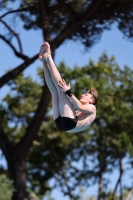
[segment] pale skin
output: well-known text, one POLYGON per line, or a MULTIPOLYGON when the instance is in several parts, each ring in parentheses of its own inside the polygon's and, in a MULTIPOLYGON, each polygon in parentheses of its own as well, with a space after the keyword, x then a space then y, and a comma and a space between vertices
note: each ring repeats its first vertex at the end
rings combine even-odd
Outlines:
POLYGON ((47 84, 52 95, 52 99, 53 113, 54 120, 60 116, 63 117, 68 117, 73 119, 77 116, 78 117, 78 121, 76 127, 66 132, 77 132, 82 131, 90 127, 96 116, 96 108, 93 104, 94 100, 92 95, 88 93, 82 94, 80 100, 79 100, 73 95, 69 98, 65 92, 69 89, 70 89, 70 83, 67 85, 65 81, 66 80, 62 80, 61 76, 56 66, 55 65, 51 56, 50 46, 49 43, 45 42, 40 46, 39 59, 42 61, 43 65, 46 83, 47 84), (44 59, 48 57, 47 61, 44 59))

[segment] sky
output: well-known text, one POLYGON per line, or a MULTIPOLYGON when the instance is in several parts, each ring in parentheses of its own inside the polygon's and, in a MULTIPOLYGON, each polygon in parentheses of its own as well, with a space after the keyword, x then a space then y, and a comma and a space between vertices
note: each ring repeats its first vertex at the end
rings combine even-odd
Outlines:
MULTIPOLYGON (((90 58, 95 62, 97 62, 102 53, 106 51, 107 55, 110 56, 114 55, 118 64, 122 67, 126 65, 133 69, 133 43, 128 40, 124 38, 123 34, 114 26, 111 31, 105 31, 102 35, 101 40, 97 43, 90 49, 88 51, 84 51, 84 46, 78 41, 74 42, 70 41, 67 41, 56 50, 55 62, 57 66, 61 61, 65 62, 67 66, 72 67, 76 65, 81 67, 87 64, 90 58)), ((34 32, 32 31, 24 32, 20 29, 19 33, 21 35, 23 46, 24 53, 28 55, 28 56, 32 56, 39 52, 40 45, 42 44, 42 36, 40 31, 34 32)), ((4 74, 6 70, 12 69, 22 63, 22 59, 15 58, 14 54, 6 44, 0 39, 0 77, 4 74)), ((24 71, 25 75, 32 76, 34 80, 38 81, 37 78, 36 71, 37 67, 42 65, 38 59, 24 71)), ((52 196, 57 200, 61 199, 65 200, 69 200, 69 198, 63 196, 59 190, 54 190, 52 196)), ((87 190, 85 195, 95 195, 97 190, 97 186, 93 186, 87 190)), ((5 86, 0 89, 0 101, 8 91, 8 88, 5 86)), ((112 189, 116 181, 115 177, 118 177, 118 172, 116 171, 111 177, 112 181, 111 185, 112 189)), ((129 181, 131 171, 128 171, 128 175, 123 176, 123 181, 129 181)), ((5 159, 1 159, 4 165, 6 164, 4 160, 5 159)), ((3 27, 0 27, 1 31, 3 27)), ((15 39, 13 42, 16 43, 15 39)), ((124 160, 126 166, 126 159, 125 161, 124 160)))

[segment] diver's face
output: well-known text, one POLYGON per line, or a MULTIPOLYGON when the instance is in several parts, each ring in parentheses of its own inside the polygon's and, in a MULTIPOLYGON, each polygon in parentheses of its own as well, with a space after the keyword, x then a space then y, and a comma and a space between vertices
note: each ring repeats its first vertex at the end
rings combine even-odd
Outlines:
POLYGON ((92 104, 93 102, 93 96, 89 93, 88 92, 86 93, 81 95, 80 102, 83 104, 89 104, 87 103, 92 104))

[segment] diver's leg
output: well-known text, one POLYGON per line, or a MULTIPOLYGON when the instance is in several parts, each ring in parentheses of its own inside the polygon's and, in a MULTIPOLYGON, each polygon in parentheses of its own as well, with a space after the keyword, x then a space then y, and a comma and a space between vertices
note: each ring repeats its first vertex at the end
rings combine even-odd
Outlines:
POLYGON ((51 78, 51 75, 46 65, 45 64, 44 62, 43 65, 43 66, 45 78, 46 83, 52 95, 52 102, 53 112, 54 120, 60 116, 59 107, 59 101, 58 92, 51 78))

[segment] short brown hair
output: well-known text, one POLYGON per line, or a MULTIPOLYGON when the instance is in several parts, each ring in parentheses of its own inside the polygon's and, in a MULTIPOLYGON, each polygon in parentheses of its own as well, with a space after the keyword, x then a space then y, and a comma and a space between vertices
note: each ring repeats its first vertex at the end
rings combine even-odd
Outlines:
POLYGON ((98 101, 98 94, 97 90, 93 87, 92 87, 88 90, 88 94, 89 93, 92 95, 94 99, 94 103, 92 104, 96 105, 98 101))

